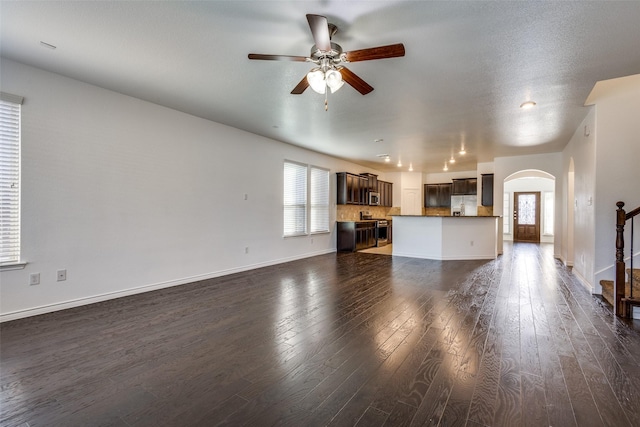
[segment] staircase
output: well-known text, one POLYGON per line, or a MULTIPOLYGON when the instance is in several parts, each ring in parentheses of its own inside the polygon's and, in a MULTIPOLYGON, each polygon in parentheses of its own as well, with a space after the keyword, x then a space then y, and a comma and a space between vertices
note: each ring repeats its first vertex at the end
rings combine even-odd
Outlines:
MULTIPOLYGON (((614 290, 614 280, 601 280, 600 284, 602 287, 602 296, 611 306, 615 305, 614 290)), ((632 294, 636 300, 640 300, 640 269, 634 267, 633 272, 633 292, 632 294)), ((625 295, 631 295, 630 286, 631 270, 627 268, 626 271, 627 278, 625 282, 625 295)))
POLYGON ((629 212, 625 212, 624 207, 625 203, 621 201, 616 203, 617 208, 616 213, 616 238, 615 245, 616 249, 615 276, 615 281, 610 281, 604 280, 600 282, 603 289, 602 294, 604 298, 612 304, 614 314, 621 317, 633 318, 633 309, 636 307, 640 308, 640 269, 634 268, 634 257, 637 255, 634 251, 634 241, 637 236, 634 232, 634 220, 636 216, 640 215, 640 206, 629 212), (625 225, 630 225, 629 235, 630 239, 629 262, 629 268, 626 267, 625 260, 625 225))

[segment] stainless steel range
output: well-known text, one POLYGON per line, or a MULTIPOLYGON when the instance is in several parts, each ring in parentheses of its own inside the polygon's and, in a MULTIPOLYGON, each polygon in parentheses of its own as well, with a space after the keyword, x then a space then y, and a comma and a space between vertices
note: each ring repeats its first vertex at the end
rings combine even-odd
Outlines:
POLYGON ((376 246, 381 247, 386 245, 389 243, 390 233, 390 225, 388 220, 384 219, 378 219, 377 222, 376 232, 377 238, 376 240, 377 242, 376 246))

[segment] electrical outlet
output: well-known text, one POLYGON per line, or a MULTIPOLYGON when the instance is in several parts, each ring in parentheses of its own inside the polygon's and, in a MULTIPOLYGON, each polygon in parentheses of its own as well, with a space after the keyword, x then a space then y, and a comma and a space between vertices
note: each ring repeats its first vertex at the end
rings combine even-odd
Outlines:
POLYGON ((57 281, 65 281, 67 278, 67 273, 66 269, 62 269, 64 270, 58 270, 57 273, 57 281))
POLYGON ((245 254, 248 254, 249 252, 249 247, 247 247, 249 246, 245 247, 245 254))
POLYGON ((31 273, 30 275, 30 279, 29 284, 32 285, 39 285, 40 283, 40 273, 31 273))
POLYGON ((470 246, 474 246, 474 241, 472 241, 474 240, 470 241, 470 246))

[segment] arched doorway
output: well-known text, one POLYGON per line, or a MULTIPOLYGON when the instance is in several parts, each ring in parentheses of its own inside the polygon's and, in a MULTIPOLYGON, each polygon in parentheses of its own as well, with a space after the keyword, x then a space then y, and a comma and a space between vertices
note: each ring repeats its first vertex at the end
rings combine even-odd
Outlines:
POLYGON ((504 240, 531 242, 553 243, 555 238, 555 176, 540 170, 523 170, 512 174, 504 179, 503 209, 504 225, 504 240))

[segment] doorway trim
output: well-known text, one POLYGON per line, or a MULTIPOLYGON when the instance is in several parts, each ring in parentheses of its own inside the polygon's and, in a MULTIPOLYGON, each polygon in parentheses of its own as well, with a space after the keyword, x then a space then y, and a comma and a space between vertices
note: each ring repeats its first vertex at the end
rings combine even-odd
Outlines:
POLYGON ((538 243, 540 242, 541 214, 541 191, 527 191, 525 192, 514 192, 513 230, 513 238, 514 242, 529 242, 538 243), (520 226, 519 220, 521 216, 519 198, 522 196, 531 196, 531 195, 535 196, 535 212, 534 216, 535 222, 534 224, 527 224, 520 226))

